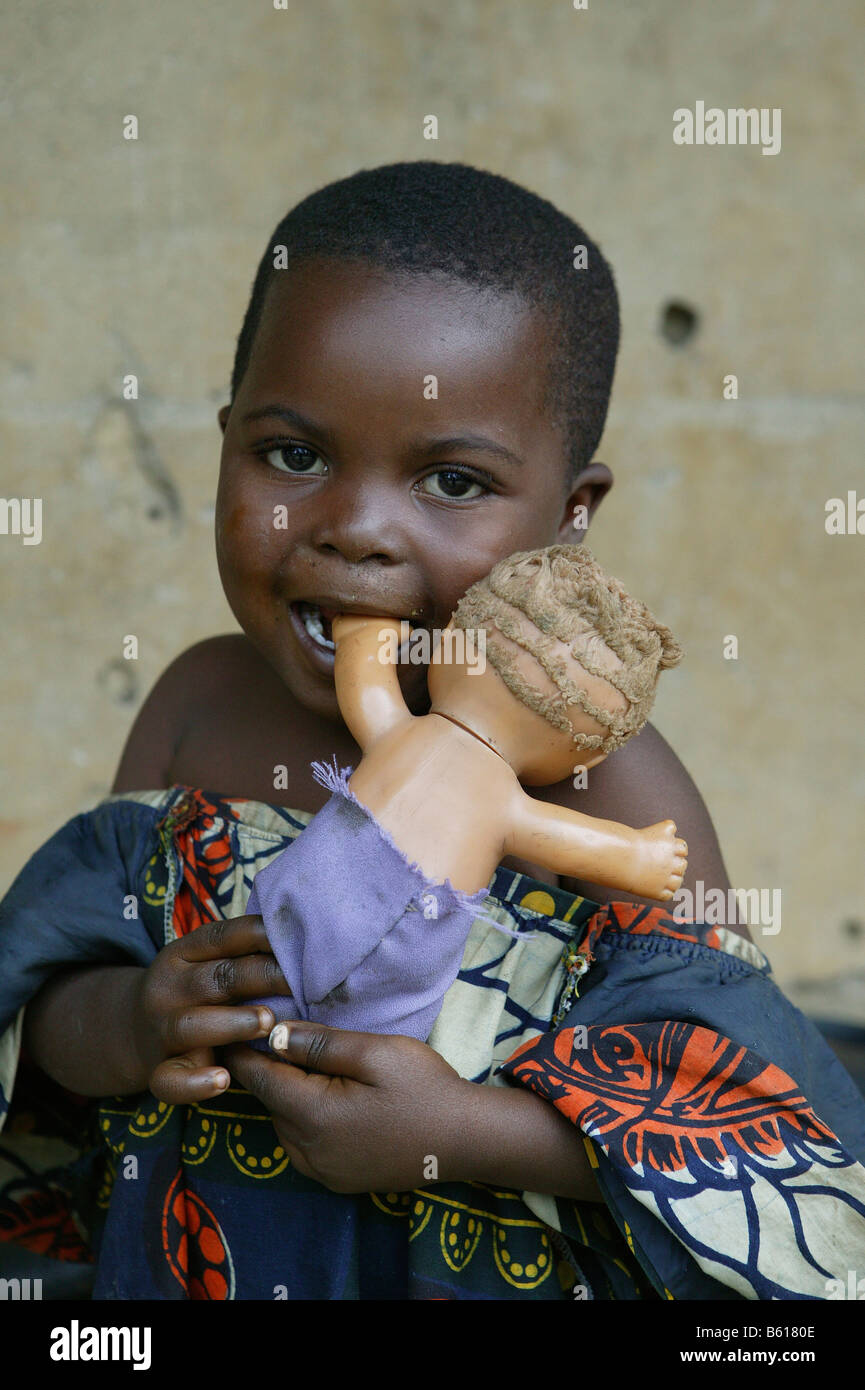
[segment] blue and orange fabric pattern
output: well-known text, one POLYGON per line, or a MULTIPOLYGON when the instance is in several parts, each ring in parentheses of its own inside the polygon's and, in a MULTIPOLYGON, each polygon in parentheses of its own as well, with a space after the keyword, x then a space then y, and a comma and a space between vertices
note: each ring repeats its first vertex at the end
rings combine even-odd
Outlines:
MULTIPOLYGON (((865 1266, 865 1111, 851 1081, 805 1019, 783 999, 766 974, 721 952, 725 929, 670 919, 664 910, 614 902, 594 916, 577 953, 603 971, 560 1029, 524 1043, 502 1070, 550 1101, 593 1142, 599 1182, 635 1253, 661 1270, 662 1231, 671 1235, 670 1254, 689 1252, 700 1271, 744 1296, 761 1299, 824 1298, 835 1269, 865 1266), (649 979, 653 987, 637 1001, 633 992, 649 979), (685 970, 693 998, 682 997, 685 970)), ((665 1272, 668 1296, 689 1297, 691 1274, 665 1272)))
MULTIPOLYGON (((476 1084, 529 1086, 579 1127, 606 1205, 464 1183, 424 1185, 409 1193, 334 1194, 293 1170, 259 1101, 238 1087, 199 1106, 171 1107, 149 1095, 106 1099, 99 1108, 98 1188, 86 1222, 97 1261, 96 1297, 144 1299, 482 1299, 822 1298, 828 1280, 865 1265, 865 1105, 814 1027, 779 993, 759 950, 726 930, 674 922, 662 912, 614 903, 606 908, 499 868, 429 1043, 476 1084)), ((242 915, 256 876, 311 820, 305 812, 175 787, 114 797, 68 823, 31 858, 0 905, 0 1112, 6 1110, 17 1065, 22 1011, 44 980, 61 967, 95 962, 148 965, 163 944, 212 920, 242 915)))

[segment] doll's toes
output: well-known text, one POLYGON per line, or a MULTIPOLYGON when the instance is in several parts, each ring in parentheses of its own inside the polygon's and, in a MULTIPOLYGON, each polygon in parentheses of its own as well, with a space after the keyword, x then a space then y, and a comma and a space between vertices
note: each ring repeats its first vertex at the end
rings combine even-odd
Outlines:
POLYGON ((655 843, 669 841, 674 839, 676 831, 676 823, 670 820, 655 823, 646 827, 639 831, 640 836, 647 842, 655 843))

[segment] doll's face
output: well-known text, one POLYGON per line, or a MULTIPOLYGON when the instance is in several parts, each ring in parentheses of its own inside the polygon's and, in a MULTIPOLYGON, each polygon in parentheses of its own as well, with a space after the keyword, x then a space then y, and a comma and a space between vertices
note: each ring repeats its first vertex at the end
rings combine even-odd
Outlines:
MULTIPOLYGON (((509 762, 525 785, 550 785, 571 775, 577 766, 588 768, 602 761, 606 754, 595 748, 582 748, 575 744, 571 733, 553 726, 542 714, 526 705, 511 691, 488 658, 482 668, 478 656, 482 644, 476 634, 466 642, 467 660, 434 660, 427 671, 432 710, 448 713, 484 738, 509 762)), ((626 697, 601 678, 583 670, 562 642, 552 649, 566 661, 571 679, 578 683, 597 707, 624 714, 629 706, 626 697)), ((521 677, 543 697, 557 694, 557 687, 530 653, 496 632, 496 644, 509 650, 521 677)), ((604 736, 610 731, 573 702, 567 710, 574 732, 604 736)), ((459 658, 460 644, 451 642, 450 653, 459 658)), ((611 652, 607 664, 623 664, 611 652)), ((598 642, 592 644, 594 659, 599 661, 598 642)), ((442 656, 447 655, 447 643, 442 643, 442 656)))

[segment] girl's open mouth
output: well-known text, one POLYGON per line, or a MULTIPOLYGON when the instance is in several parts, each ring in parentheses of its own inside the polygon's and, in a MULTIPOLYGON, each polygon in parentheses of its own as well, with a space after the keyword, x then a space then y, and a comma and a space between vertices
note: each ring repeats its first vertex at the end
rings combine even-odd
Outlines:
POLYGON ((314 643, 324 652, 332 653, 336 650, 332 637, 332 618, 334 614, 315 605, 303 601, 299 601, 291 605, 293 612, 301 622, 306 632, 314 643))
MULTIPOLYGON (((304 600, 295 600, 290 605, 290 615, 297 638, 309 661, 322 674, 333 675, 335 652, 332 630, 332 621, 343 609, 336 607, 326 607, 304 600)), ((409 618, 410 627, 414 629, 424 625, 409 618)), ((408 659, 402 653, 409 646, 405 642, 401 650, 400 661, 408 659)))

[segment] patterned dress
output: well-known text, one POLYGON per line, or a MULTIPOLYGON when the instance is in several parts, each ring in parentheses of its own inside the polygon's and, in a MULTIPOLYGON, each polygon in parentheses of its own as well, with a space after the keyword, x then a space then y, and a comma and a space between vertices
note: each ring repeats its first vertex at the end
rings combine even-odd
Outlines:
MULTIPOLYGON (((199 1106, 172 1107, 147 1094, 106 1100, 99 1106, 94 1205, 86 1220, 96 1263, 97 1299, 826 1299, 831 1282, 865 1266, 865 1103, 816 1029, 780 993, 758 948, 725 929, 675 922, 661 910, 614 903, 605 908, 501 868, 496 873, 428 1043, 477 1085, 528 1085, 578 1127, 604 1199, 604 1205, 467 1183, 432 1183, 404 1193, 335 1194, 293 1169, 259 1100, 236 1086, 199 1106)), ((243 915, 255 875, 304 830, 309 814, 176 785, 167 791, 122 794, 71 820, 30 859, 0 905, 0 1115, 7 1110, 18 1061, 23 1008, 46 979, 62 967, 111 963, 146 966, 163 945, 209 921, 243 915)))

